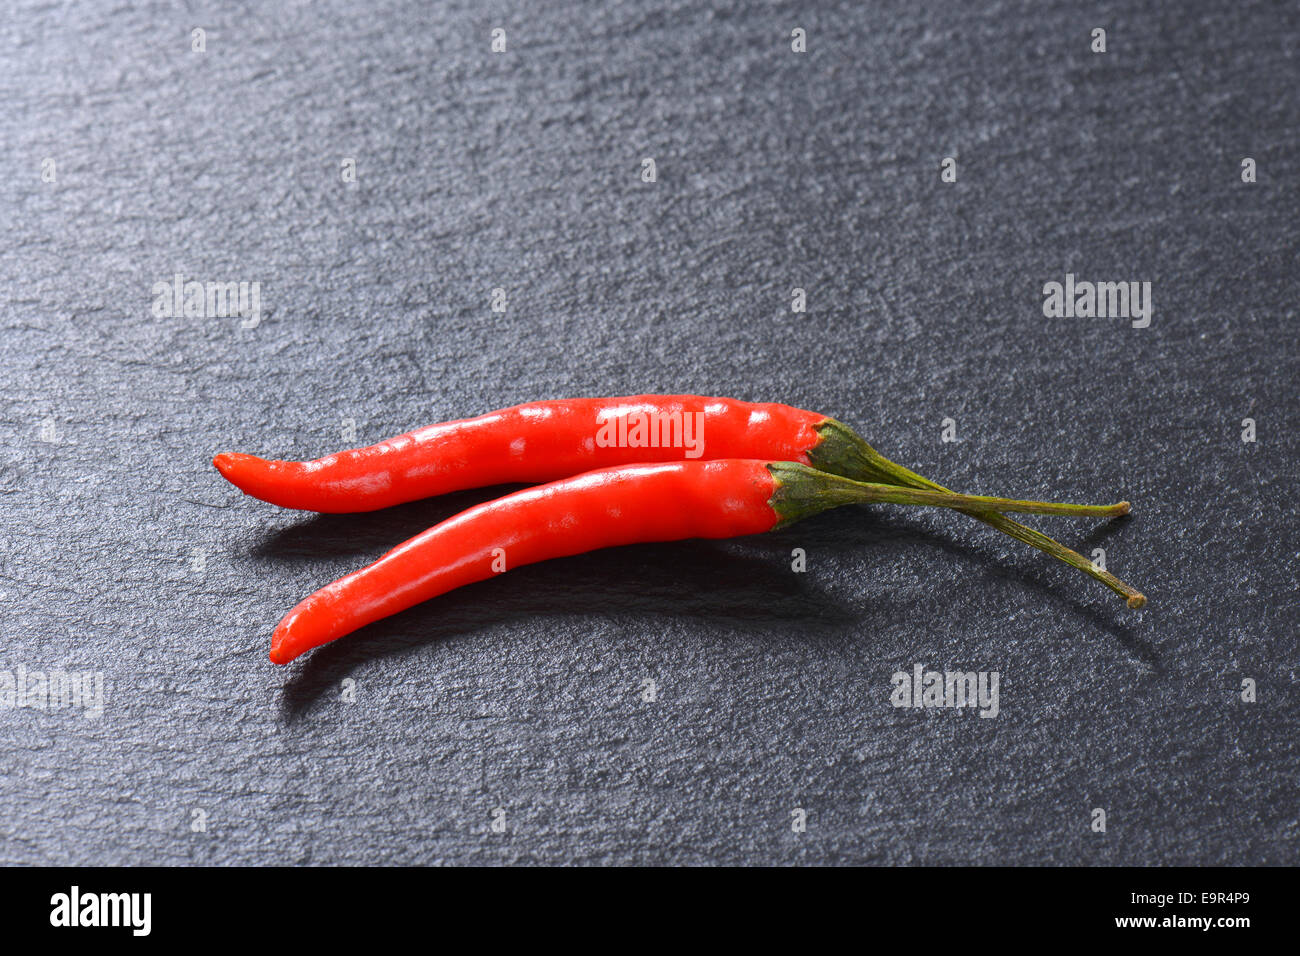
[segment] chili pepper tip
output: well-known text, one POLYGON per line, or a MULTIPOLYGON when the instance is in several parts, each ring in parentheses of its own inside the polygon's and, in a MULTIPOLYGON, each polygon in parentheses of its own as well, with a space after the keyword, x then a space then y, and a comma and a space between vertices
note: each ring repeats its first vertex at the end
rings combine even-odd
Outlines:
MULTIPOLYGON (((288 631, 288 621, 282 621, 276 628, 271 637, 269 657, 271 662, 281 667, 288 664, 303 653, 307 649, 301 646, 301 642, 293 640, 288 631)), ((294 617, 294 612, 290 612, 289 618, 294 617)))
POLYGON ((238 453, 219 453, 213 457, 213 464, 221 473, 225 477, 229 479, 237 467, 241 460, 245 460, 251 456, 238 453))

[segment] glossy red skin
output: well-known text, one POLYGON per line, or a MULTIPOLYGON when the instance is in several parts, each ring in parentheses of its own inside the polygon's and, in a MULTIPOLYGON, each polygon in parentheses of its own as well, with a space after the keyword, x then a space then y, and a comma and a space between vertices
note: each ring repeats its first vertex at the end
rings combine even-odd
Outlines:
POLYGON ((272 461, 237 453, 218 454, 213 462, 225 477, 249 495, 283 507, 331 513, 368 511, 459 490, 499 484, 545 482, 599 468, 642 462, 737 458, 784 460, 809 464, 807 453, 820 439, 814 428, 827 416, 778 404, 755 404, 726 398, 644 395, 618 398, 580 399, 527 403, 473 418, 430 425, 372 446, 344 451, 310 462, 272 461), (599 447, 595 439, 604 419, 637 412, 704 413, 702 456, 690 459, 681 447, 599 447))
POLYGON ((553 558, 625 544, 699 538, 726 538, 768 531, 778 520, 769 503, 776 485, 763 460, 714 460, 624 466, 594 471, 527 489, 470 508, 394 548, 372 564, 324 587, 302 601, 280 622, 272 638, 270 659, 282 666, 308 650, 334 640, 372 622, 459 587, 494 576, 494 549, 504 549, 505 570, 553 558))

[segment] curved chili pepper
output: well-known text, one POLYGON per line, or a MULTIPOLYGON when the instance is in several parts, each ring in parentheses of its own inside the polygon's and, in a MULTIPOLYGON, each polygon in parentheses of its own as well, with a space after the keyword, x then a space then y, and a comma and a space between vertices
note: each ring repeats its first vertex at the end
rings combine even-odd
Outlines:
MULTIPOLYGON (((224 477, 251 496, 284 507, 332 513, 370 511, 443 493, 496 484, 545 482, 599 468, 643 462, 682 460, 693 456, 683 444, 602 444, 597 438, 609 423, 645 415, 656 421, 685 421, 685 415, 699 415, 700 460, 738 458, 794 461, 855 480, 941 491, 949 490, 881 456, 861 435, 832 417, 779 404, 759 404, 724 398, 683 395, 641 395, 625 397, 578 399, 528 403, 470 418, 430 425, 371 446, 347 450, 309 462, 269 460, 241 453, 218 453, 213 462, 224 477)), ((1140 592, 1044 534, 997 513, 967 512, 985 523, 1060 560, 1098 580, 1137 608, 1146 602, 1140 592)))
POLYGON ((285 616, 273 634, 269 659, 282 666, 310 649, 346 635, 365 625, 462 586, 485 579, 513 567, 619 545, 697 538, 727 538, 764 532, 849 503, 879 502, 988 510, 1122 515, 1128 503, 1102 507, 1055 505, 862 483, 789 462, 724 459, 635 465, 601 469, 527 489, 469 508, 399 545, 368 566, 339 579, 306 598, 285 616))
POLYGON ((816 427, 828 417, 778 404, 756 404, 729 399, 684 395, 642 396, 546 401, 523 404, 471 418, 429 425, 367 447, 347 450, 308 462, 269 460, 238 453, 221 453, 213 459, 221 474, 247 494, 282 507, 330 513, 370 511, 459 490, 509 483, 540 483, 614 465, 700 458, 759 458, 810 463, 808 452, 821 441, 816 427), (698 422, 699 454, 691 455, 681 429, 676 443, 634 444, 602 444, 598 439, 606 423, 633 420, 643 414, 658 422, 698 422))

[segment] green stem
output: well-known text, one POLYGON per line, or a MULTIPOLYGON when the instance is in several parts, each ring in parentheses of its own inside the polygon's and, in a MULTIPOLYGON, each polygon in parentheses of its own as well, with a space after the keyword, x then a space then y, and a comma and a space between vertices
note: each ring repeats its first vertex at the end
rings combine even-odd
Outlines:
MULTIPOLYGON (((854 479, 883 482, 912 488, 948 492, 946 488, 882 456, 851 428, 832 418, 817 427, 821 440, 809 456, 817 468, 854 479)), ((1128 606, 1136 609, 1145 605, 1146 599, 1142 593, 1110 573, 1099 569, 1089 560, 1046 535, 995 512, 957 509, 1087 574, 1125 599, 1128 606)))
MULTIPOLYGON (((1011 512, 1095 516, 1112 516, 1127 513, 1129 506, 1128 502, 1104 506, 1081 505, 1021 500, 901 487, 897 485, 865 482, 827 473, 794 462, 775 462, 769 465, 769 471, 781 482, 795 489, 782 500, 797 502, 796 511, 806 504, 816 511, 851 503, 885 503, 946 508, 974 512, 1011 512)), ((800 511, 798 517, 806 516, 800 511)))

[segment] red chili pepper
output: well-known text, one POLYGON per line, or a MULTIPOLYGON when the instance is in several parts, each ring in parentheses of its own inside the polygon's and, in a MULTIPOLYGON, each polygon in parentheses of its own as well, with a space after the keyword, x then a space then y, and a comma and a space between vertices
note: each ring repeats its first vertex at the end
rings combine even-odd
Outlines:
POLYGON ((618 545, 697 538, 726 538, 768 531, 828 509, 851 503, 878 502, 994 510, 1087 514, 1122 514, 1128 506, 1061 506, 861 483, 790 462, 725 459, 622 466, 598 470, 533 487, 472 507, 396 547, 370 565, 324 587, 299 603, 278 625, 272 638, 270 660, 282 666, 308 650, 343 636, 367 624, 454 589, 514 567, 618 545))
POLYGON ((247 454, 223 453, 213 459, 221 474, 249 495, 283 507, 331 513, 370 511, 459 490, 508 483, 539 483, 613 465, 689 459, 756 458, 810 462, 808 453, 821 442, 817 426, 828 421, 826 416, 778 404, 756 404, 724 398, 646 395, 628 397, 545 401, 519 405, 472 418, 430 425, 367 447, 351 449, 309 462, 266 460, 247 454), (617 420, 634 421, 638 415, 679 426, 677 443, 635 444, 601 444, 601 428, 617 430, 617 420), (689 414, 698 425, 699 455, 688 454, 683 427, 689 414))
MULTIPOLYGON (((734 458, 794 461, 855 480, 947 492, 943 487, 885 458, 848 426, 828 416, 787 406, 687 395, 642 395, 628 397, 560 400, 523 404, 472 418, 430 425, 367 447, 347 450, 309 462, 269 460, 238 453, 217 454, 213 462, 223 475, 248 495, 285 507, 331 513, 369 511, 448 492, 497 484, 545 482, 599 468, 635 463, 681 460, 692 456, 685 442, 600 442, 601 430, 645 416, 656 423, 698 421, 699 460, 734 458)), ((1068 564, 1100 581, 1137 608, 1146 602, 1138 591, 1048 536, 998 513, 968 512, 983 522, 1068 564)))

